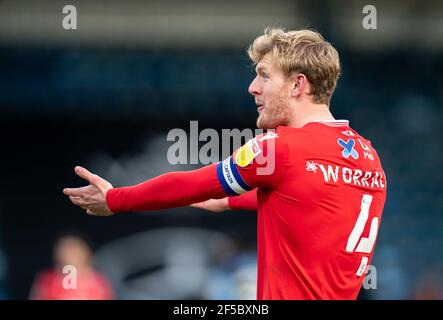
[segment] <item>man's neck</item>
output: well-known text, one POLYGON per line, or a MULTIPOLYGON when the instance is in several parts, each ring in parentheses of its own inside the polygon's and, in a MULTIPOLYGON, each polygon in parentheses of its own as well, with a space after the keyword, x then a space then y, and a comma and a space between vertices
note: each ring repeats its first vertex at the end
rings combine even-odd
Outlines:
POLYGON ((288 124, 289 127, 300 128, 309 123, 315 121, 331 121, 335 120, 329 109, 328 105, 324 104, 320 104, 306 103, 307 104, 300 105, 294 108, 294 112, 292 117, 292 121, 288 124))

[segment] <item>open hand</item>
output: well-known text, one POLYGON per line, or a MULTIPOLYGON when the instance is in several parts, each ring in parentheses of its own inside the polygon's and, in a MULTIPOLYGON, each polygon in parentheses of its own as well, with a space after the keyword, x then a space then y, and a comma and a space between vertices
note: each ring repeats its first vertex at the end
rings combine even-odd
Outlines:
POLYGON ((97 175, 93 174, 83 167, 76 166, 74 170, 76 174, 91 183, 87 186, 76 188, 65 188, 63 191, 64 194, 69 196, 70 200, 75 204, 86 210, 87 214, 99 216, 108 216, 113 214, 107 206, 106 197, 108 190, 114 188, 109 182, 97 175))

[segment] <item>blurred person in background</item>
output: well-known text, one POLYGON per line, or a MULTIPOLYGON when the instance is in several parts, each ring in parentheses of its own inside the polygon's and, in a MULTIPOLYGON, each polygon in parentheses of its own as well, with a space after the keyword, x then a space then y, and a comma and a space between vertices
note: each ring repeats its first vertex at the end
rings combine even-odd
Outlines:
POLYGON ((412 292, 411 298, 415 300, 443 300, 443 280, 441 274, 440 268, 429 268, 418 280, 412 292))
POLYGON ((104 275, 95 270, 92 264, 93 255, 90 247, 83 237, 72 234, 67 234, 60 237, 56 242, 53 252, 54 267, 50 269, 42 271, 37 275, 31 290, 30 298, 34 300, 108 300, 113 299, 114 294, 110 283, 104 275))

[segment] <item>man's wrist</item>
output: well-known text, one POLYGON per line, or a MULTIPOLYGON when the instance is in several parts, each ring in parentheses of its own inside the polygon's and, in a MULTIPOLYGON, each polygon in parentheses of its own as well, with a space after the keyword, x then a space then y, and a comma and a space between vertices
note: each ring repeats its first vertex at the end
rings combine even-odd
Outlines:
POLYGON ((119 212, 117 204, 117 201, 115 201, 115 193, 117 188, 112 188, 108 190, 107 190, 105 195, 106 205, 108 209, 111 214, 114 214, 119 212))

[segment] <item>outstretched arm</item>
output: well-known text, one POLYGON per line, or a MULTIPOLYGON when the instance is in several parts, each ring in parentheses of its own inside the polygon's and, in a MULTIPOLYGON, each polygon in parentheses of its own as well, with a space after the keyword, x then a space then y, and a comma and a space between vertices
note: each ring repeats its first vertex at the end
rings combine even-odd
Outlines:
POLYGON ((192 207, 201 209, 213 212, 221 212, 231 210, 236 210, 257 211, 257 189, 252 190, 239 196, 226 197, 221 199, 210 199, 202 202, 191 204, 192 207))
POLYGON ((226 197, 226 193, 217 178, 216 163, 196 170, 184 172, 172 172, 156 177, 134 186, 118 188, 113 188, 111 184, 102 178, 81 167, 76 167, 75 172, 90 183, 88 186, 77 188, 68 188, 64 189, 64 193, 69 196, 72 202, 77 205, 86 210, 88 214, 97 215, 110 215, 117 212, 134 211, 143 211, 164 209, 185 206, 212 198, 216 199, 226 197))
MULTIPOLYGON (((250 140, 230 157, 216 164, 209 165, 193 171, 167 173, 134 186, 118 188, 114 188, 109 182, 81 167, 76 167, 75 172, 90 183, 87 187, 64 189, 64 193, 69 196, 72 202, 86 210, 88 214, 97 215, 110 215, 117 212, 130 211, 143 211, 164 209, 185 206, 205 201, 209 199, 220 199, 229 196, 238 196, 259 187, 268 187, 273 188, 279 185, 286 167, 286 145, 278 142, 278 134, 271 132, 250 140)), ((228 199, 228 207, 246 210, 257 210, 257 199, 256 192, 244 196, 247 201, 228 199)), ((226 200, 220 201, 226 210, 226 200)))

